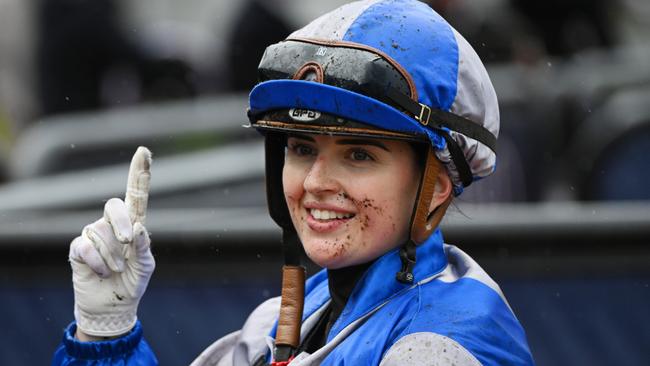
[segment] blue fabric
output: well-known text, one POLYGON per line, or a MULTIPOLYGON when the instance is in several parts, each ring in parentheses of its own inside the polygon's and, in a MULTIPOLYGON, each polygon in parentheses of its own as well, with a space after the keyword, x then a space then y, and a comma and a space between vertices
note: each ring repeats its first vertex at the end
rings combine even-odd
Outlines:
POLYGON ((450 109, 456 96, 457 90, 458 66, 459 59, 458 46, 452 30, 447 22, 427 5, 419 1, 410 0, 381 1, 370 7, 354 20, 342 40, 371 46, 384 52, 397 61, 412 77, 416 87, 420 102, 444 110, 450 109), (423 38, 420 34, 426 35, 426 45, 421 44, 423 38))
MULTIPOLYGON (((397 281, 394 276, 401 268, 401 262, 399 258, 399 247, 376 260, 358 282, 339 318, 333 325, 328 337, 328 341, 350 323, 366 314, 387 300, 409 291, 410 286, 397 281)), ((425 242, 416 248, 416 257, 419 261, 413 269, 414 283, 420 281, 443 270, 447 264, 447 260, 443 250, 443 240, 440 230, 436 230, 425 242)))
POLYGON ((254 87, 249 96, 250 113, 255 114, 270 110, 296 108, 310 109, 332 114, 367 124, 379 128, 418 135, 427 136, 435 148, 442 149, 446 146, 444 138, 429 129, 422 126, 414 119, 386 104, 372 98, 340 88, 324 84, 301 80, 269 80, 261 83, 254 87))
MULTIPOLYGON (((352 293, 343 311, 328 335, 328 343, 348 325, 384 303, 387 303, 371 316, 339 345, 323 360, 322 365, 377 365, 391 346, 405 335, 421 332, 430 332, 446 336, 458 342, 484 365, 534 365, 523 329, 508 307, 497 293, 485 284, 466 277, 450 283, 435 280, 419 285, 411 286, 397 282, 394 278, 401 265, 397 248, 379 258, 362 277, 352 293)), ((444 252, 442 235, 438 229, 425 243, 417 247, 417 264, 414 271, 415 281, 421 281, 442 271, 447 265, 447 258, 444 252)), ((320 272, 309 280, 303 319, 309 317, 329 300, 326 270, 320 272)), ((271 330, 271 337, 275 336, 276 326, 271 330)))
POLYGON ((74 335, 76 331, 76 323, 71 323, 65 330, 62 342, 55 352, 51 365, 56 366, 70 365, 101 366, 106 365, 141 366, 158 365, 158 362, 153 352, 148 344, 143 338, 143 332, 139 320, 133 329, 129 333, 122 337, 112 340, 95 342, 81 342, 75 339, 74 335))

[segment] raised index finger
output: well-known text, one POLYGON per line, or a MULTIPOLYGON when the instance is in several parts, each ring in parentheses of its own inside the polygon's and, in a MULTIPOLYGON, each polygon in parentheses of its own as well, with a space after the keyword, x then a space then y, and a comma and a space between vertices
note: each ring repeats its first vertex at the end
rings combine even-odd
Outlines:
POLYGON ((150 168, 152 160, 150 150, 140 145, 135 153, 131 162, 128 176, 126 193, 125 197, 125 201, 129 214, 132 223, 139 222, 144 225, 145 222, 150 182, 150 168))

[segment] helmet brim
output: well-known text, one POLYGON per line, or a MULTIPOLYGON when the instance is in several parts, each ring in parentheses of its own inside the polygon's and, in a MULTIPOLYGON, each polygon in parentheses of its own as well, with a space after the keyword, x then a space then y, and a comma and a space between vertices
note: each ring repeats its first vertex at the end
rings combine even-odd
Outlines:
POLYGON ((400 138, 412 137, 413 140, 427 140, 436 148, 441 149, 445 147, 445 140, 433 131, 422 126, 411 117, 391 106, 375 99, 342 88, 310 81, 281 79, 265 81, 254 87, 249 96, 249 114, 253 127, 261 129, 284 131, 295 129, 306 132, 323 133, 366 135, 375 135, 375 137, 400 138), (269 111, 300 109, 316 111, 339 117, 343 120, 355 121, 369 127, 365 129, 319 124, 317 120, 307 124, 304 120, 296 121, 296 125, 301 127, 294 127, 290 124, 276 121, 270 121, 264 117, 269 111))

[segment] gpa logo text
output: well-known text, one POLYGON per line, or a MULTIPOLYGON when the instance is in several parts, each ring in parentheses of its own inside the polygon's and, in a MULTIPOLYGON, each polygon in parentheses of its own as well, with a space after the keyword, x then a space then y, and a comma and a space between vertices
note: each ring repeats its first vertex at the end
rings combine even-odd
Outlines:
POLYGON ((321 113, 313 110, 296 108, 289 109, 289 116, 293 119, 297 121, 307 122, 317 120, 321 115, 321 113))

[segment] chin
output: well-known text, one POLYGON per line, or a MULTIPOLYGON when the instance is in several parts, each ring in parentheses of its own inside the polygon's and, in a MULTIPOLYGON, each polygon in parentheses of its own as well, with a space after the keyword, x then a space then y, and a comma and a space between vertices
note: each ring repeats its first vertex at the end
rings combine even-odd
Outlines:
POLYGON ((329 263, 319 264, 320 267, 332 270, 337 269, 343 268, 349 266, 348 264, 337 262, 331 262, 333 263, 329 263))
POLYGON ((306 249, 306 254, 314 263, 323 268, 332 269, 336 269, 344 267, 348 265, 346 258, 343 257, 343 252, 334 251, 330 248, 320 249, 322 248, 316 248, 316 250, 310 250, 306 249))
POLYGON ((323 256, 308 254, 308 257, 317 265, 322 268, 333 269, 337 269, 343 267, 344 265, 339 258, 332 258, 327 256, 323 256))

